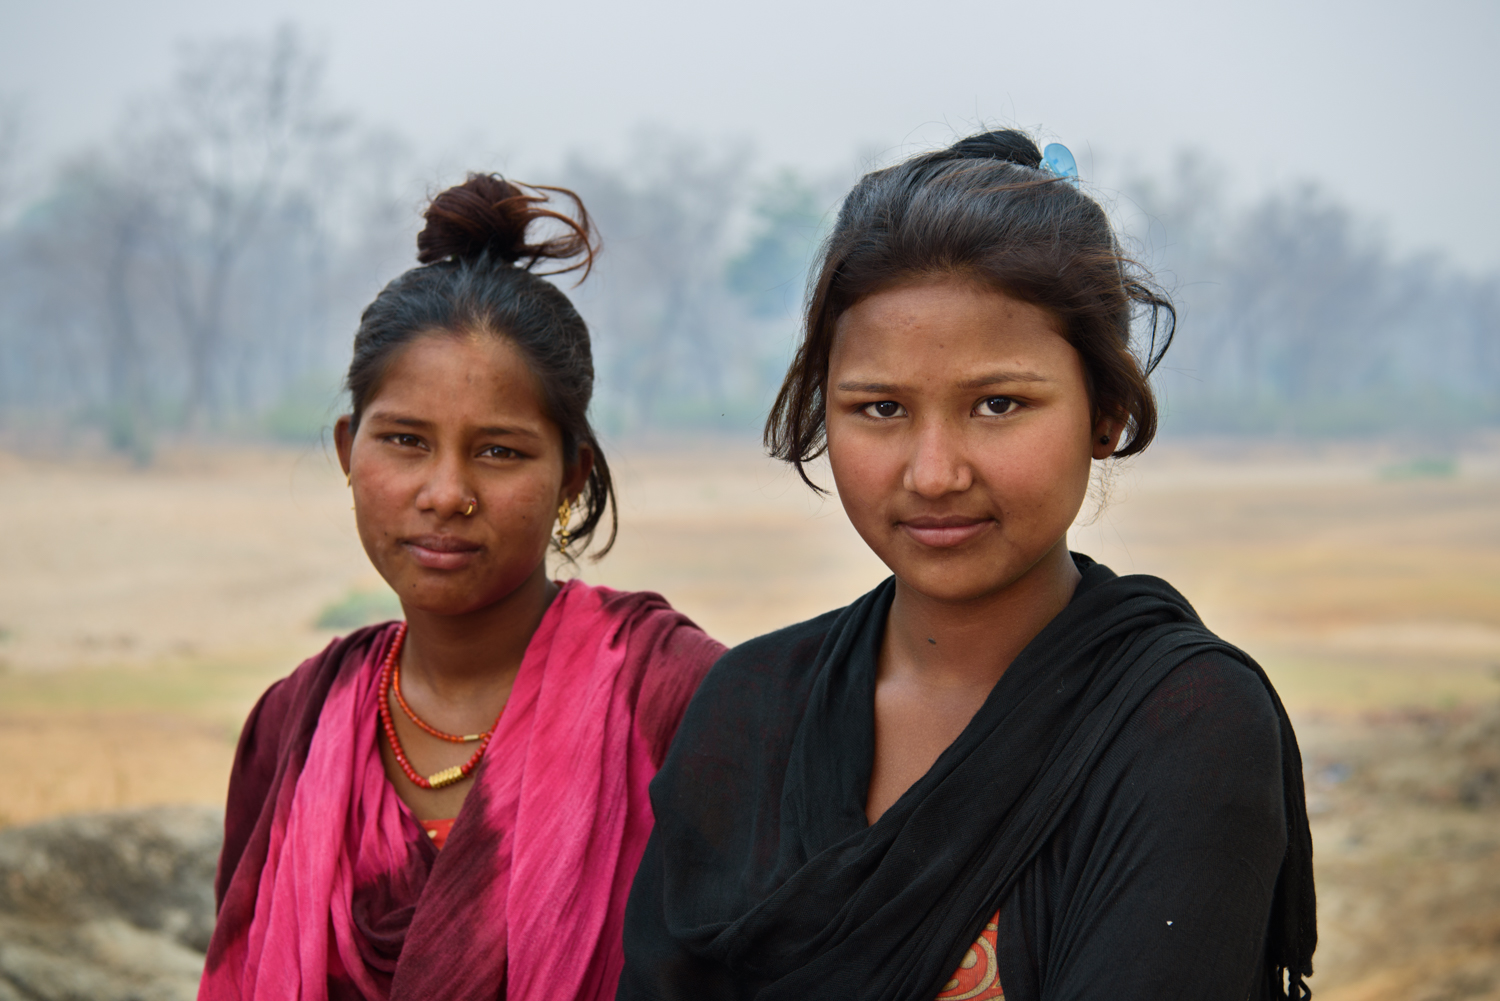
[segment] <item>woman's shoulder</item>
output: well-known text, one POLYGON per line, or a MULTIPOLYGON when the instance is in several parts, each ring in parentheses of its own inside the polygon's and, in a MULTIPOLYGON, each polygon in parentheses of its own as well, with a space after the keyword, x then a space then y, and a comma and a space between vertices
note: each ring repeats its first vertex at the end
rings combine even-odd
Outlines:
MULTIPOLYGON (((1159 735, 1170 731, 1189 736, 1197 734, 1211 739, 1215 727, 1246 725, 1257 733, 1279 734, 1282 712, 1270 681, 1254 659, 1207 628, 1187 598, 1166 580, 1147 575, 1116 575, 1085 557, 1086 599, 1119 615, 1140 617, 1151 635, 1193 652, 1167 655, 1175 661, 1133 712, 1133 725, 1159 735)), ((1150 658, 1140 662, 1143 668, 1151 666, 1150 658)))
POLYGON ((1142 815, 1172 816, 1172 825, 1193 827, 1182 815, 1234 815, 1251 828, 1264 819, 1271 834, 1282 830, 1283 754, 1292 753, 1283 744, 1282 716, 1274 696, 1258 669, 1226 649, 1209 649, 1190 656, 1173 668, 1135 710, 1104 757, 1097 778, 1133 804, 1139 799, 1174 804, 1170 810, 1145 810, 1142 815))
POLYGON ((842 609, 836 609, 813 618, 759 636, 728 649, 709 672, 700 691, 700 700, 724 700, 745 707, 775 705, 788 695, 796 700, 816 674, 818 654, 842 609))
POLYGON ((577 578, 556 582, 559 589, 554 602, 561 602, 560 608, 565 614, 575 616, 598 616, 602 625, 606 627, 621 623, 636 625, 645 622, 669 623, 702 632, 692 620, 675 608, 661 593, 645 590, 624 590, 602 585, 594 585, 577 578))
POLYGON ((342 636, 335 637, 320 651, 302 662, 284 681, 296 686, 313 683, 325 677, 332 678, 352 656, 363 659, 368 653, 370 647, 387 642, 392 634, 400 625, 399 621, 389 620, 362 627, 342 636))
POLYGON ((726 650, 724 645, 711 637, 691 619, 656 592, 620 590, 575 579, 561 583, 559 599, 566 602, 561 611, 570 628, 596 629, 601 635, 623 634, 633 656, 645 657, 650 667, 683 667, 700 675, 726 650))
POLYGON ((276 738, 290 720, 303 716, 312 704, 319 709, 335 677, 351 655, 365 656, 370 645, 383 641, 385 634, 396 626, 396 622, 384 622, 363 627, 343 636, 332 639, 321 651, 305 660, 288 675, 272 683, 262 695, 248 717, 241 734, 241 752, 248 750, 247 745, 277 743, 276 738))
POLYGON ((1055 872, 1063 872, 1075 864, 1138 867, 1181 863, 1182 852, 1231 850, 1237 858, 1259 860, 1255 870, 1273 881, 1287 840, 1281 721, 1274 700, 1255 670, 1226 650, 1207 650, 1190 656, 1173 668, 1134 710, 1086 776, 1084 789, 1052 849, 1055 872))
POLYGON ((736 667, 751 667, 767 664, 787 665, 812 663, 835 622, 844 609, 835 609, 815 617, 759 636, 730 648, 722 660, 736 667))
POLYGON ((799 720, 816 678, 819 653, 841 610, 836 610, 742 642, 725 652, 708 672, 687 707, 680 730, 671 747, 671 755, 681 762, 707 756, 716 760, 728 753, 740 763, 733 767, 749 767, 748 761, 742 761, 736 735, 754 734, 769 747, 788 744, 776 737, 799 720))
POLYGON ((1186 728, 1209 731, 1227 725, 1243 725, 1257 731, 1275 733, 1279 728, 1279 714, 1271 691, 1260 670, 1225 647, 1208 649, 1188 657, 1174 667, 1145 699, 1136 714, 1138 722, 1157 733, 1186 728))

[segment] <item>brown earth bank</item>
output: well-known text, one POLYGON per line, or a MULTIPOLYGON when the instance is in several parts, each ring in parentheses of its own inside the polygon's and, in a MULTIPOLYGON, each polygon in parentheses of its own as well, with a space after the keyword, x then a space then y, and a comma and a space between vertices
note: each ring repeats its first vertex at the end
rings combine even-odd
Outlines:
POLYGON ((1314 839, 1321 942, 1315 960, 1314 992, 1330 1001, 1500 999, 1500 702, 1476 709, 1372 714, 1356 720, 1301 720, 1300 727, 1314 839))
MULTIPOLYGON (((1306 759, 1323 921, 1314 987, 1323 998, 1500 998, 1500 810, 1494 799, 1500 742, 1500 447, 1476 448, 1447 464, 1407 465, 1401 452, 1367 447, 1251 451, 1222 444, 1161 448, 1116 472, 1103 511, 1087 509, 1071 543, 1120 571, 1158 573, 1187 593, 1211 626, 1261 659, 1297 720, 1306 759)), ((359 549, 342 477, 326 453, 229 449, 168 453, 154 469, 0 457, 0 741, 0 840, 31 836, 29 823, 91 811, 220 804, 239 722, 261 689, 338 633, 368 617, 400 614, 359 549)), ((606 560, 559 566, 558 575, 662 592, 714 634, 731 643, 846 603, 886 575, 843 517, 836 498, 819 500, 790 473, 740 442, 671 442, 614 456, 621 496, 619 546, 606 560)), ((27 923, 0 894, 0 998, 106 995, 25 993, 4 964, 39 947, 13 935, 27 923)), ((111 911, 68 940, 92 956, 128 949, 134 918, 111 911)), ((129 996, 176 997, 170 984, 129 996)))
POLYGON ((214 918, 212 882, 221 835, 222 812, 206 807, 176 807, 69 816, 0 832, 0 1001, 188 1001, 195 997, 214 918))

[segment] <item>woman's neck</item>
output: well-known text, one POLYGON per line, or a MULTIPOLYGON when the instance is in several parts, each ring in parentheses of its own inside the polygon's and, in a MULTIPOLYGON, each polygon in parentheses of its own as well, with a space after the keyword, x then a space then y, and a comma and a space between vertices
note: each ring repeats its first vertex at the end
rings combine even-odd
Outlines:
POLYGON ((1003 590, 961 604, 928 598, 898 581, 886 627, 884 664, 908 671, 927 686, 990 689, 1026 645, 1068 604, 1081 578, 1064 538, 1021 577, 1003 590))
POLYGON ((547 576, 544 562, 518 587, 497 602, 463 615, 441 615, 407 608, 408 630, 401 658, 403 685, 425 688, 441 701, 468 702, 481 693, 491 692, 498 683, 509 689, 532 637, 559 589, 547 576))

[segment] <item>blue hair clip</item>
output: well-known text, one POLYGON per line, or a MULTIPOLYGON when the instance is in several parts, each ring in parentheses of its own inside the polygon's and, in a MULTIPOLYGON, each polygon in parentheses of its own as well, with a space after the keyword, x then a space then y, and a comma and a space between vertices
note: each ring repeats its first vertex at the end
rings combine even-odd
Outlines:
POLYGON ((1059 143, 1051 143, 1044 148, 1041 169, 1054 175, 1072 180, 1076 183, 1078 179, 1077 165, 1074 157, 1067 147, 1059 143))

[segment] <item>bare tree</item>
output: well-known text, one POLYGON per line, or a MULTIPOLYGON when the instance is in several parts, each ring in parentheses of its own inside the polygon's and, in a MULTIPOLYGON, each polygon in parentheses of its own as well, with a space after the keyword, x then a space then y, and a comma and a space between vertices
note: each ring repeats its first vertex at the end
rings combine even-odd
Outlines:
POLYGON ((23 115, 21 101, 17 98, 0 95, 0 220, 4 220, 18 193, 21 156, 23 145, 23 115))
POLYGON ((837 204, 837 196, 810 182, 794 170, 784 168, 760 186, 751 204, 752 230, 744 248, 728 262, 726 275, 730 288, 746 299, 751 314, 764 319, 793 319, 794 323, 816 247, 831 223, 831 207, 837 204))
MULTIPOLYGON (((8 220, 12 203, 16 197, 22 145, 22 121, 21 106, 18 99, 0 95, 0 227, 8 220)), ((0 229, 0 302, 11 300, 15 294, 11 286, 16 280, 18 271, 17 253, 12 239, 4 230, 0 229)), ((12 381, 10 369, 13 365, 13 359, 4 349, 4 313, 0 310, 0 426, 4 423, 9 401, 8 389, 12 381)))
POLYGON ((151 456, 150 416, 143 364, 147 359, 136 302, 136 269, 153 224, 155 208, 149 196, 123 179, 106 179, 92 190, 94 197, 86 206, 104 236, 103 289, 107 423, 111 447, 130 454, 138 464, 146 464, 151 456))
POLYGON ((339 139, 348 122, 326 111, 321 102, 322 61, 292 28, 282 27, 268 40, 238 38, 187 46, 175 85, 165 97, 141 109, 129 158, 143 177, 151 179, 158 211, 159 243, 169 264, 171 290, 188 356, 189 387, 184 409, 191 424, 222 408, 221 370, 230 356, 226 316, 238 268, 269 215, 283 207, 300 170, 318 159, 322 147, 339 139))
MULTIPOLYGON (((21 287, 11 299, 10 318, 21 321, 12 332, 15 343, 3 355, 11 362, 30 356, 33 374, 46 373, 48 356, 60 365, 71 396, 103 424, 111 445, 143 462, 151 456, 145 369, 154 353, 144 331, 154 325, 143 319, 142 291, 147 282, 143 250, 152 230, 152 204, 142 191, 114 171, 106 157, 95 154, 76 157, 64 165, 48 198, 33 208, 30 220, 9 241, 21 287)), ((56 388, 33 378, 30 391, 56 397, 56 388)))
POLYGON ((614 400, 628 422, 658 423, 671 420, 674 411, 724 396, 727 370, 735 365, 746 311, 725 286, 724 271, 730 252, 730 223, 739 203, 746 156, 740 147, 711 152, 694 139, 655 129, 638 132, 625 163, 609 165, 575 156, 565 168, 565 183, 579 193, 597 221, 606 247, 596 276, 579 299, 595 330, 603 372, 601 395, 614 400))
POLYGON ((0 410, 47 414, 102 427, 111 446, 142 459, 149 457, 153 432, 165 426, 251 429, 272 423, 280 434, 315 422, 331 402, 360 308, 408 258, 417 187, 410 151, 397 136, 363 129, 326 109, 318 92, 319 59, 294 32, 284 29, 272 37, 222 41, 184 48, 182 71, 167 92, 136 105, 112 145, 72 157, 9 225, 0 217, 0 284, 0 410))

